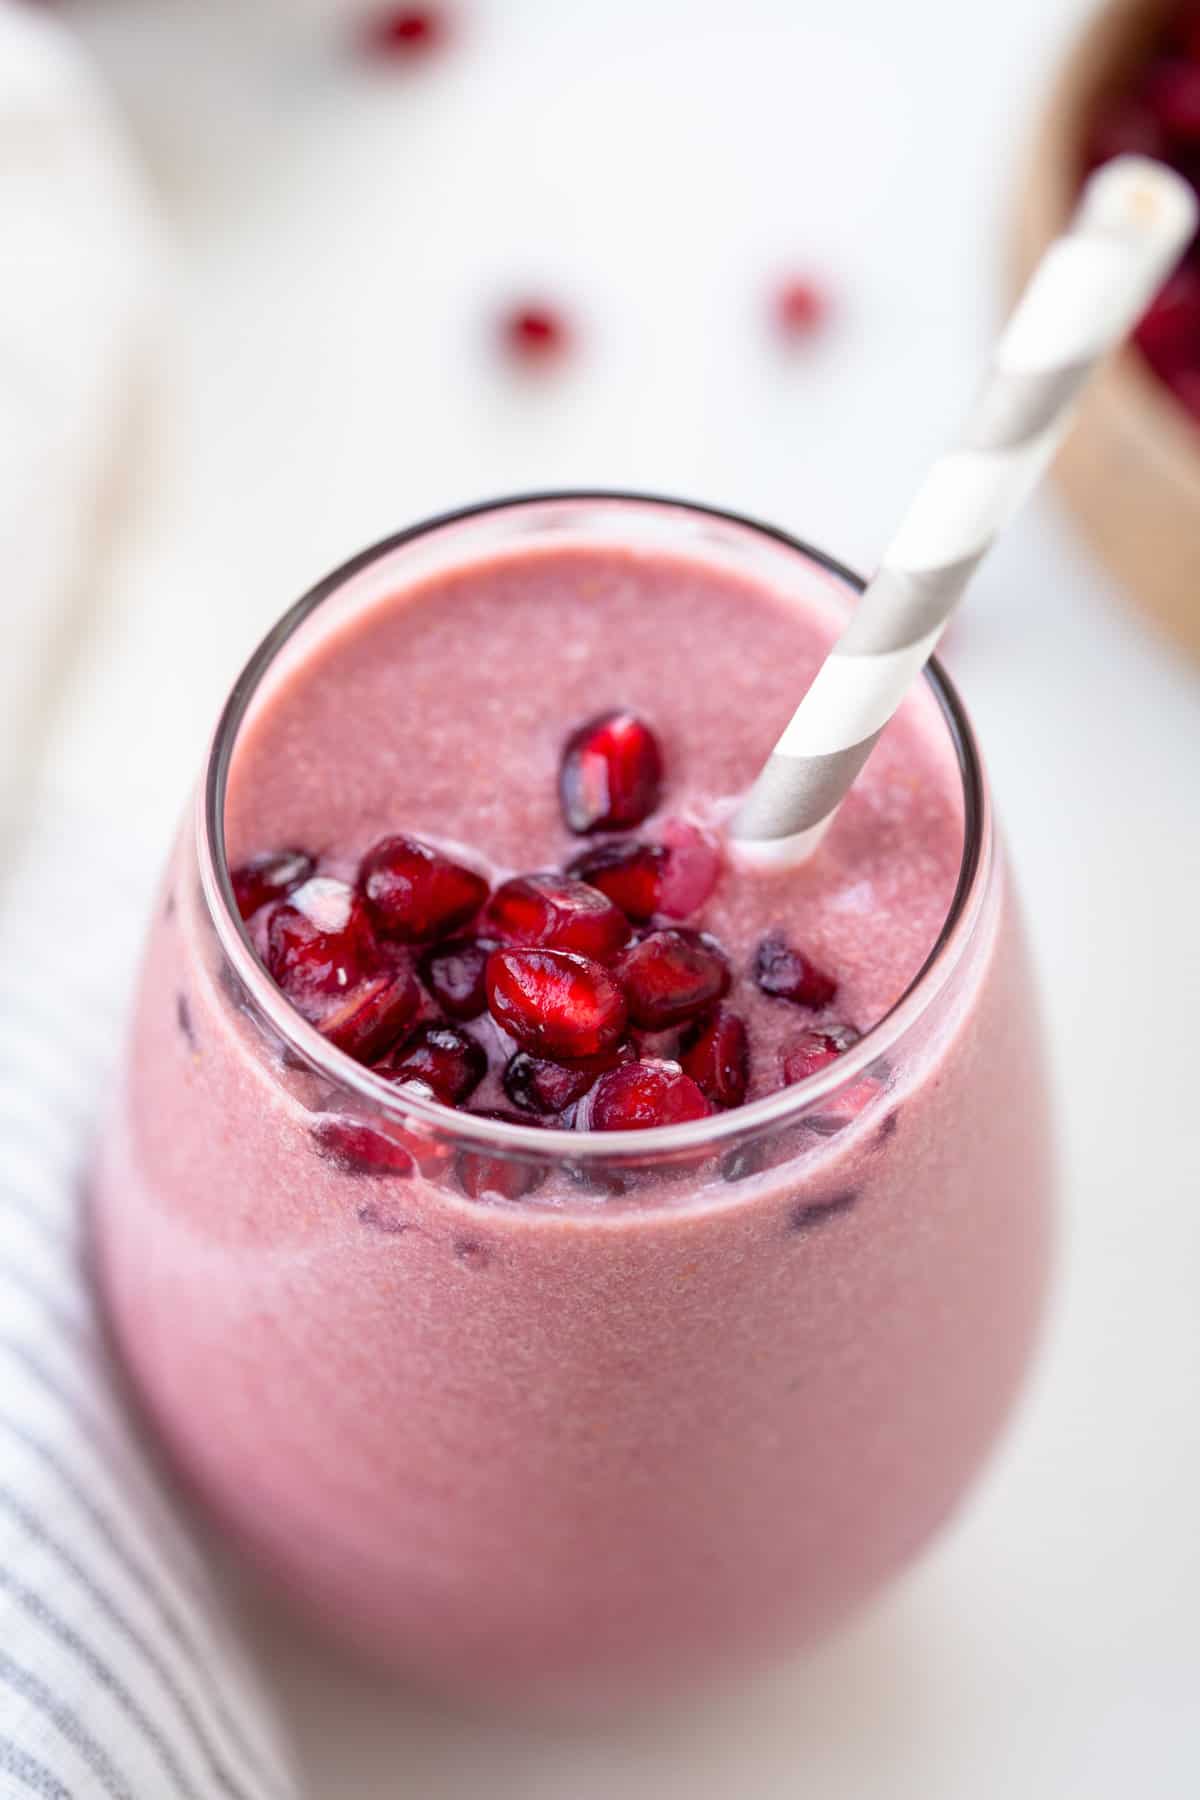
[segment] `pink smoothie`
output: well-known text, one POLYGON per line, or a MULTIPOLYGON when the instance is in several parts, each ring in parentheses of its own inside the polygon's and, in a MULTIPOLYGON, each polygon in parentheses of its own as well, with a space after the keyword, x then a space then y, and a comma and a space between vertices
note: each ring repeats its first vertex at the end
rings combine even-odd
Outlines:
MULTIPOLYGON (((725 946, 751 1042, 751 1101, 779 1091, 781 1050, 814 1016, 757 990, 750 969, 763 933, 780 927, 839 981, 827 1016, 879 1034, 847 1061, 845 1085, 760 1126, 676 1165, 585 1176, 561 1153, 520 1201, 464 1189, 453 1114, 415 1174, 368 1177, 318 1153, 319 1121, 363 1110, 329 1072, 315 1075, 263 1028, 221 953, 186 832, 149 945, 125 1090, 104 1149, 98 1194, 101 1268, 119 1337, 145 1399, 194 1485, 258 1560, 345 1634, 417 1677, 470 1693, 589 1701, 736 1667, 825 1629, 915 1551, 957 1499, 1009 1408, 1034 1332, 1044 1279, 1047 1158, 1042 1079, 1022 948, 986 818, 978 872, 936 967, 889 1021, 930 955, 951 909, 964 851, 963 777, 942 709, 926 685, 889 726, 817 858, 790 875, 727 871, 695 920, 725 946)), ((554 780, 563 739, 580 720, 619 705, 650 721, 662 745, 666 776, 658 818, 714 823, 753 776, 834 633, 844 585, 793 551, 786 581, 677 545, 556 544, 530 537, 378 584, 372 604, 343 608, 277 661, 237 739, 225 810, 230 861, 297 844, 347 872, 375 839, 399 830, 465 849, 494 875, 561 866, 581 847, 564 826, 554 780)), ((474 1105, 499 1104, 504 1043, 487 1020, 472 1025, 492 1064, 474 1105)))

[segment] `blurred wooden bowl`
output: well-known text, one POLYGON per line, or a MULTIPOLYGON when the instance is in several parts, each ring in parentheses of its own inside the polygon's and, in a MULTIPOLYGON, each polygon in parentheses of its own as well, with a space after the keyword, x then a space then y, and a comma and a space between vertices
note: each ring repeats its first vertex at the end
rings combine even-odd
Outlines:
MULTIPOLYGON (((1120 353, 1089 387, 1076 424, 1057 459, 1054 475, 1093 545, 1115 575, 1154 623, 1200 661, 1200 429, 1132 347, 1120 353)), ((1018 193, 1015 256, 1017 278, 1023 282, 1048 243, 1062 229, 1075 203, 1083 173, 1088 132, 1102 103, 1121 87, 1171 6, 1160 0, 1108 0, 1084 29, 1059 72, 1035 134, 1018 193)))

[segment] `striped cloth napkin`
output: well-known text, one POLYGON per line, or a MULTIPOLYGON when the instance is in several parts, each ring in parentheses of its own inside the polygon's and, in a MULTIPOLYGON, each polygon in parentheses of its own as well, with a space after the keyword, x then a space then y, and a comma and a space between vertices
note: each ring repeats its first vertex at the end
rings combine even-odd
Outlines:
POLYGON ((93 819, 67 816, 51 803, 12 871, 0 909, 0 1795, 49 1800, 290 1800, 296 1791, 262 1699, 231 1632, 218 1589, 127 1409, 88 1278, 86 1184, 91 1147, 119 1054, 123 1010, 144 914, 145 884, 131 877, 123 839, 93 819), (83 888, 93 922, 96 893, 105 895, 101 929, 81 930, 83 888))
POLYGON ((5 276, 0 288, 0 554, 5 570, 4 653, 0 660, 0 1800, 292 1800, 297 1791, 265 1701, 242 1657, 220 1591, 123 1399, 88 1279, 85 1192, 91 1145, 111 1083, 150 875, 119 823, 77 814, 38 785, 30 770, 46 688, 64 648, 101 501, 119 444, 130 371, 149 325, 152 230, 134 160, 68 32, 46 12, 0 0, 0 202, 5 222, 5 276))

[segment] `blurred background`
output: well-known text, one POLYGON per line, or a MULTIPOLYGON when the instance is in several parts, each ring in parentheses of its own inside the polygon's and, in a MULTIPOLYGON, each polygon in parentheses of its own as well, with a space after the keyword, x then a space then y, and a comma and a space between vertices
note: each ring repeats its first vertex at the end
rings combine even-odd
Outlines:
MULTIPOLYGON (((293 598, 357 548, 433 511, 505 492, 575 484, 640 487, 712 501, 781 524, 865 570, 875 560, 924 466, 953 430, 1016 278, 1019 204, 1036 123, 1090 0, 1010 0, 1002 7, 894 0, 463 0, 418 10, 323 0, 0 0, 0 14, 36 13, 49 60, 29 78, 1 65, 0 202, 10 226, 3 341, 36 318, 34 362, 4 358, 9 561, 6 780, 10 838, 50 814, 111 818, 132 894, 147 895, 227 685, 257 638, 293 598), (34 114, 50 93, 50 43, 65 67, 69 154, 50 151, 34 114)), ((264 1616, 250 1621, 320 1800, 491 1795, 508 1800, 774 1796, 1182 1800, 1200 1790, 1200 1556, 1195 1525, 1200 1499, 1200 1168, 1194 1015, 1200 1004, 1200 687, 1194 662, 1126 605, 1131 597, 1051 491, 1026 512, 983 569, 946 652, 980 730, 1026 904, 1045 995, 1062 1132, 1064 1227, 1057 1299, 1038 1373, 1018 1423, 971 1508, 896 1591, 817 1655, 720 1702, 589 1732, 546 1733, 453 1718, 371 1684, 264 1616)), ((1169 395, 1171 460, 1200 463, 1200 429, 1169 395)), ((1149 560, 1182 549, 1158 522, 1140 536, 1149 560)), ((1124 504, 1119 458, 1103 503, 1124 504)))

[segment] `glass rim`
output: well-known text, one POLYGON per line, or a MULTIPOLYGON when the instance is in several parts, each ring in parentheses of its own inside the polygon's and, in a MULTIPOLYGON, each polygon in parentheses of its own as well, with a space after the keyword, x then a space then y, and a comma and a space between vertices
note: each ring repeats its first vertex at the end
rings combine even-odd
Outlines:
POLYGON ((260 962, 235 901, 225 842, 225 800, 236 739, 264 674, 301 626, 352 578, 409 543, 485 515, 558 504, 616 503, 712 519, 759 536, 820 566, 861 595, 865 580, 839 560, 786 531, 750 516, 703 502, 633 490, 599 488, 533 491, 476 502, 423 519, 373 544, 340 564, 291 605, 261 639, 242 667, 220 712, 208 751, 198 797, 197 850, 202 893, 223 952, 256 1008, 285 1045, 342 1090, 348 1090, 387 1119, 453 1138, 472 1148, 569 1162, 665 1160, 756 1136, 767 1128, 787 1125, 861 1075, 892 1048, 935 999, 978 912, 990 842, 988 793, 978 746, 963 703, 943 667, 932 657, 920 676, 932 691, 951 741, 963 785, 963 844, 955 890, 940 931, 921 966, 896 1002, 836 1061, 802 1080, 750 1103, 691 1122, 642 1130, 598 1133, 511 1123, 452 1108, 396 1087, 328 1042, 287 1000, 260 962))

